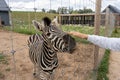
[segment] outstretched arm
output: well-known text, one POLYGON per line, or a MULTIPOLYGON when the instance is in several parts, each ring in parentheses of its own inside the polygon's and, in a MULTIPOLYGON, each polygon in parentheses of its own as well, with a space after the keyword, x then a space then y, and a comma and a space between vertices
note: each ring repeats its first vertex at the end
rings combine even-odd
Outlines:
POLYGON ((120 38, 110 38, 101 36, 93 35, 89 35, 77 32, 69 32, 69 34, 70 34, 83 39, 86 39, 94 44, 99 46, 100 47, 107 49, 115 50, 116 51, 120 51, 120 38))
POLYGON ((72 31, 67 34, 73 35, 80 38, 84 39, 88 39, 88 35, 86 34, 81 33, 72 31))

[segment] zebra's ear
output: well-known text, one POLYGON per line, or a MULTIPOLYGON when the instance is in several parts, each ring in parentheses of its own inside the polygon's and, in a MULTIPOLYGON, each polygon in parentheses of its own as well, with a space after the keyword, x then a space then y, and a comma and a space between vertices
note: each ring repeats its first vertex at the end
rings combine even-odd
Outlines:
POLYGON ((35 28, 38 30, 43 31, 41 30, 45 27, 37 21, 35 20, 32 21, 32 22, 35 28))
POLYGON ((57 19, 53 19, 52 22, 52 24, 58 27, 59 27, 59 23, 58 23, 57 19))
POLYGON ((51 23, 51 19, 47 17, 44 17, 42 20, 44 24, 44 26, 49 26, 51 23))

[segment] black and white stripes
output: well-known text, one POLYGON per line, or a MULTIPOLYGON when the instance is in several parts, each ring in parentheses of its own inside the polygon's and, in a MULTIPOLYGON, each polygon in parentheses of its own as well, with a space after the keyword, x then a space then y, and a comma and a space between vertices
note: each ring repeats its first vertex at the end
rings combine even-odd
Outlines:
POLYGON ((71 50, 76 46, 75 41, 72 37, 68 35, 64 32, 56 27, 55 25, 51 25, 51 22, 49 18, 45 17, 45 19, 44 17, 41 25, 39 22, 38 22, 34 20, 33 23, 37 30, 42 31, 42 34, 35 34, 30 36, 28 40, 29 51, 29 55, 30 59, 33 63, 34 65, 34 74, 36 73, 36 69, 35 68, 39 68, 39 70, 41 70, 45 72, 47 72, 51 74, 56 67, 57 69, 58 63, 57 53, 55 53, 59 51, 64 52, 70 50, 71 50), (73 41, 72 42, 68 42, 68 41, 66 37, 71 37, 69 38, 73 41), (73 47, 70 47, 71 46, 73 47))

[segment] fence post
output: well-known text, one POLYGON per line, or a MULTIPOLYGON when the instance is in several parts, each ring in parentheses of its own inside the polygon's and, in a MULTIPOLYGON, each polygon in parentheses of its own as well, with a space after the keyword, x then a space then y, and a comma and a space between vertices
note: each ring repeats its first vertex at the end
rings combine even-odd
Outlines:
POLYGON ((1 15, 0 18, 0 27, 2 27, 1 19, 1 15))
POLYGON ((109 8, 106 8, 106 12, 105 19, 105 36, 108 36, 109 32, 108 34, 109 30, 108 32, 109 24, 109 15, 110 13, 109 8))
MULTIPOLYGON (((95 26, 94 33, 95 35, 99 35, 100 28, 101 16, 101 1, 103 0, 96 0, 96 4, 95 13, 95 19, 94 28, 95 26)), ((97 76, 98 64, 98 59, 99 51, 99 47, 95 45, 94 50, 94 67, 95 75, 95 79, 93 80, 96 80, 97 76)))
POLYGON ((30 12, 28 12, 28 22, 29 26, 28 24, 29 31, 31 31, 31 25, 30 16, 30 12))
POLYGON ((111 36, 112 33, 115 28, 116 16, 116 14, 109 11, 111 10, 108 8, 106 10, 106 16, 105 29, 105 36, 111 36))

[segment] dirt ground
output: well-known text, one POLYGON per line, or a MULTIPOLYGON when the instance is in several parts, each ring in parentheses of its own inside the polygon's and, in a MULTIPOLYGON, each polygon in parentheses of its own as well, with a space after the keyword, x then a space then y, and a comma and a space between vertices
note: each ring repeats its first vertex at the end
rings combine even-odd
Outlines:
MULTIPOLYGON (((29 57, 28 53, 27 40, 29 36, 27 35, 16 33, 5 31, 0 30, 0 52, 1 54, 6 56, 5 58, 7 62, 6 64, 0 63, 0 80, 39 80, 36 78, 34 78, 32 74, 33 70, 33 65, 30 60, 29 57), (13 50, 15 50, 16 51, 14 55, 16 68, 15 70, 14 64, 13 55, 10 53, 12 49, 12 42, 13 44, 13 50), (13 39, 13 43, 12 41, 11 39, 13 39), (15 76, 16 74, 16 78, 15 76)), ((59 65, 54 74, 55 78, 55 80, 84 80, 88 79, 93 68, 93 52, 94 46, 92 45, 78 43, 76 49, 73 54, 65 53, 58 53, 59 65)))
POLYGON ((120 80, 120 52, 111 51, 109 63, 110 63, 109 66, 109 73, 108 74, 109 80, 120 80))

